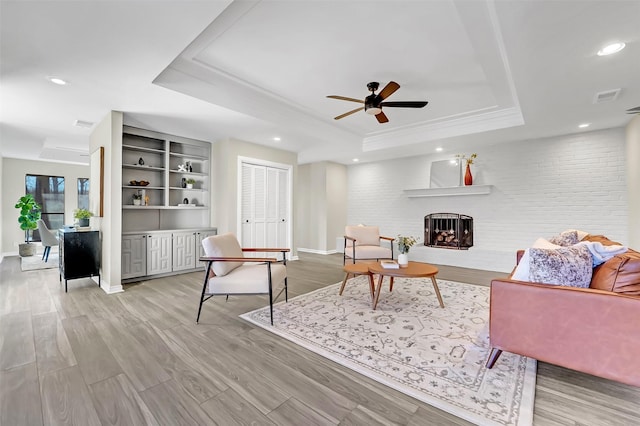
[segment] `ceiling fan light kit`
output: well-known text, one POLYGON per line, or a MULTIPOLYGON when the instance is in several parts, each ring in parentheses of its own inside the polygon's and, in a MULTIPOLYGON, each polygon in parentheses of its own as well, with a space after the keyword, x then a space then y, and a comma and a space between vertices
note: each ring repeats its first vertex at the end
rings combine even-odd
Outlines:
POLYGON ((379 82, 371 82, 366 85, 371 94, 366 97, 364 101, 353 98, 335 95, 327 95, 328 98, 353 102, 361 103, 365 106, 350 111, 335 117, 334 119, 338 120, 347 116, 363 110, 368 114, 375 116, 379 123, 385 123, 389 121, 382 109, 384 106, 389 107, 412 108, 422 108, 429 103, 426 101, 408 101, 382 102, 388 97, 401 87, 399 84, 391 80, 377 95, 375 92, 379 87, 379 82))

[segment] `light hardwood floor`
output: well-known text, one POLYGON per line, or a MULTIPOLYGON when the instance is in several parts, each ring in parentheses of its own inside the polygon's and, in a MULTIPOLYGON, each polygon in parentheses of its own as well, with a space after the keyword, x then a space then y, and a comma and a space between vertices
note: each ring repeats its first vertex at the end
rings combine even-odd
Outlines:
MULTIPOLYGON (((0 265, 0 425, 200 425, 218 424, 287 425, 462 425, 468 423, 371 380, 239 319, 237 315, 268 304, 264 296, 249 296, 211 299, 204 306, 200 325, 194 324, 203 273, 188 274, 128 285, 124 293, 107 295, 88 279, 71 280, 66 295, 56 269, 20 272, 19 257, 6 257, 0 265)), ((534 425, 640 425, 640 389, 545 364, 538 364, 534 425)), ((300 260, 288 263, 291 297, 343 280, 341 255, 324 256, 300 253, 300 260)), ((488 285, 491 279, 505 274, 442 266, 439 278, 488 285)))

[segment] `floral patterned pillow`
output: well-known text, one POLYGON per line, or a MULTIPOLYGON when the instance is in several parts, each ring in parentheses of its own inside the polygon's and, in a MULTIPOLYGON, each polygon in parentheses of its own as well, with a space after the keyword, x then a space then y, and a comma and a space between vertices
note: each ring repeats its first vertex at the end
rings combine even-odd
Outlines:
POLYGON ((590 286, 593 271, 592 264, 592 257, 588 248, 582 244, 577 246, 565 247, 554 249, 549 249, 533 248, 529 249, 530 259, 530 281, 549 284, 586 288, 590 286))
POLYGON ((579 242, 578 232, 574 230, 575 231, 566 231, 556 236, 549 238, 549 242, 560 246, 567 247, 571 246, 579 242))

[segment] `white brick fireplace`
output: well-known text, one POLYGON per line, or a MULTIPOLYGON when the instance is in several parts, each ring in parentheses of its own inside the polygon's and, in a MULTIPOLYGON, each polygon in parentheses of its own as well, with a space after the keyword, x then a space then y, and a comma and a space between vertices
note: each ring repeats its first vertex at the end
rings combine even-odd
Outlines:
POLYGON ((429 187, 430 162, 450 157, 439 155, 415 157, 348 166, 348 224, 379 225, 382 235, 395 236, 399 234, 419 237, 422 244, 424 215, 432 212, 462 212, 474 218, 474 246, 467 250, 445 250, 417 245, 411 248, 410 259, 427 262, 496 271, 509 272, 514 267, 516 249, 528 247, 537 237, 549 237, 569 228, 575 228, 596 234, 605 234, 611 239, 626 243, 628 226, 627 193, 625 178, 625 129, 611 129, 551 138, 498 144, 477 149, 478 157, 473 167, 475 185, 491 185, 491 192, 479 195, 449 195, 433 197, 408 197, 404 190, 429 187))

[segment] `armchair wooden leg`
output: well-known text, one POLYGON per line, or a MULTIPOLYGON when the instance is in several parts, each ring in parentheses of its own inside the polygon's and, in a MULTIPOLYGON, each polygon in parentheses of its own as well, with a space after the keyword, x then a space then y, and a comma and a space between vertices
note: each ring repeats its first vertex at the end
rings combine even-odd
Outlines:
POLYGON ((491 369, 500 356, 502 352, 502 350, 496 348, 492 348, 486 363, 486 368, 491 369))

